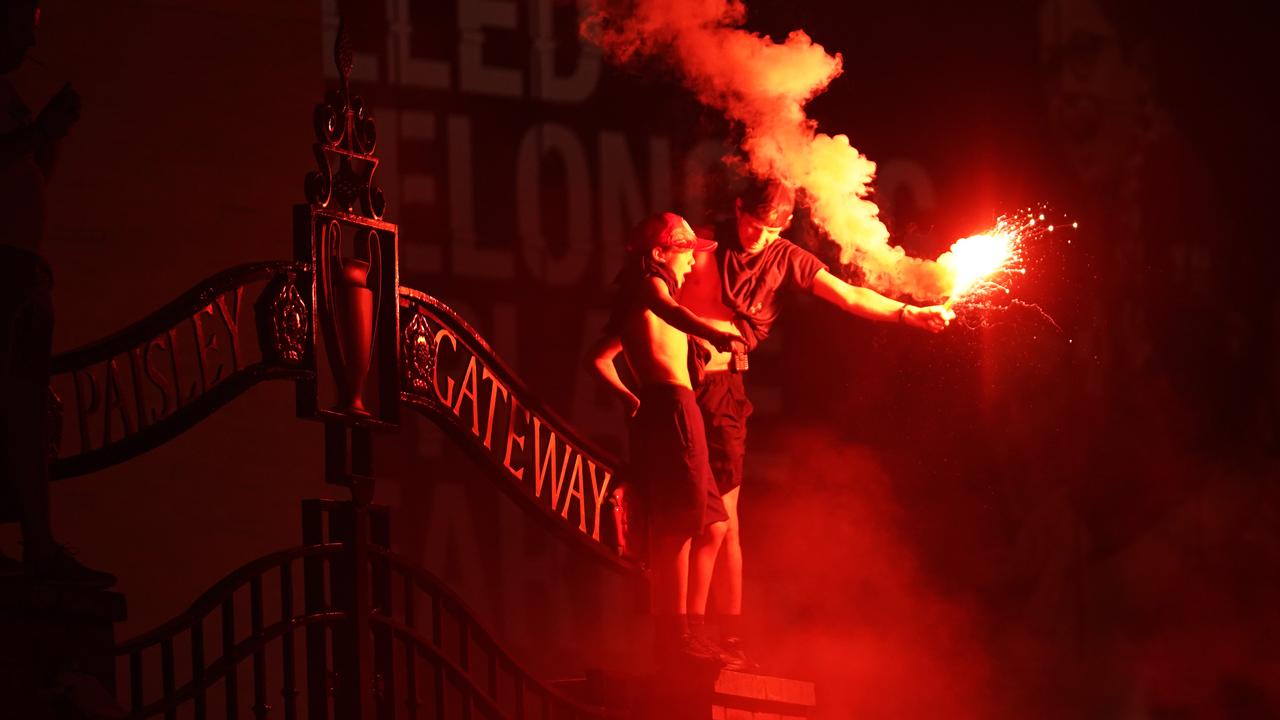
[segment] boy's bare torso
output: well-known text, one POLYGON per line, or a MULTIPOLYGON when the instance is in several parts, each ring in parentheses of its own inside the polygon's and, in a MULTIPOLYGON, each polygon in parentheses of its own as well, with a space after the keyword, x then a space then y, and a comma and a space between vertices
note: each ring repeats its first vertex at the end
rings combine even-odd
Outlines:
POLYGON ((623 324, 620 335, 624 355, 633 374, 643 387, 658 384, 672 384, 691 389, 688 367, 688 335, 672 326, 647 309, 629 314, 623 324))

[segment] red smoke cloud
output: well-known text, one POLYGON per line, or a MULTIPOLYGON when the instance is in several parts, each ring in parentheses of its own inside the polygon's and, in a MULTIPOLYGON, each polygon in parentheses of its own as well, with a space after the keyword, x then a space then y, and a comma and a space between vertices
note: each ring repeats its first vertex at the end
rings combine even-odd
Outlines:
POLYGON ((802 30, 795 30, 781 43, 741 28, 746 18, 746 5, 736 0, 596 0, 582 26, 583 35, 596 42, 613 61, 623 64, 642 59, 656 59, 666 64, 705 105, 719 110, 742 129, 741 143, 749 170, 755 175, 776 177, 807 191, 812 216, 841 247, 841 262, 856 262, 865 272, 869 284, 885 292, 933 299, 946 294, 948 273, 935 262, 910 257, 889 242, 889 234, 870 195, 876 165, 852 146, 846 136, 820 133, 804 106, 842 72, 842 57, 828 53, 802 30))
POLYGON ((972 599, 947 594, 920 562, 919 540, 909 532, 911 508, 902 505, 892 476, 873 450, 841 441, 829 431, 811 427, 777 433, 770 444, 786 451, 773 457, 756 455, 742 504, 747 580, 746 614, 757 624, 752 635, 770 671, 818 681, 818 718, 985 718, 1001 716, 990 704, 998 683, 988 651, 981 614, 972 599))

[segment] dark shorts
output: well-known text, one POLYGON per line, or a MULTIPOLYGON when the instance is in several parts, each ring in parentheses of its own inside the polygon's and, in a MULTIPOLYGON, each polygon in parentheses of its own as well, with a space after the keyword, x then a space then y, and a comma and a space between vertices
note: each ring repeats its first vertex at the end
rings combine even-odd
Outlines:
POLYGON ((702 418, 692 390, 674 385, 659 384, 644 388, 639 392, 640 408, 630 425, 630 479, 640 491, 648 509, 649 527, 654 532, 696 536, 712 523, 727 520, 727 514, 711 473, 702 418))
POLYGON ((720 371, 707 373, 697 391, 697 401, 705 422, 710 465, 719 491, 722 495, 741 485, 743 477, 743 462, 746 450, 747 420, 754 410, 746 394, 742 374, 720 371))

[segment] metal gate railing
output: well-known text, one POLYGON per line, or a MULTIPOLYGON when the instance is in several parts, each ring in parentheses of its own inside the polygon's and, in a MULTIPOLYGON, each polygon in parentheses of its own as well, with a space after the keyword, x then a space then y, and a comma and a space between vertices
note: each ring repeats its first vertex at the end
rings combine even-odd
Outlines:
POLYGON ((270 717, 278 704, 286 720, 460 718, 572 719, 623 718, 619 712, 585 704, 538 679, 504 650, 461 599, 439 579, 389 549, 390 527, 388 509, 352 501, 308 500, 303 502, 303 545, 266 555, 234 571, 203 594, 189 609, 163 625, 117 646, 122 702, 130 708, 130 718, 237 718, 248 712, 258 720, 270 717))

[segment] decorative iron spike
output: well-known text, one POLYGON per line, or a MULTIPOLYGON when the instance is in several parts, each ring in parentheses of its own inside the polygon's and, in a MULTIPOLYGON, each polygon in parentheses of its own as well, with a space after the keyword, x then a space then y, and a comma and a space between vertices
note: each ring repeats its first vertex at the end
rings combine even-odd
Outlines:
POLYGON ((358 204, 364 216, 381 220, 387 211, 385 194, 373 179, 379 161, 374 155, 377 139, 376 121, 360 97, 351 93, 349 83, 354 54, 345 19, 340 17, 334 44, 334 61, 340 76, 341 89, 327 92, 324 103, 317 105, 313 115, 313 127, 317 140, 315 147, 318 171, 309 172, 305 179, 304 192, 308 203, 329 208, 331 201, 336 201, 338 207, 347 212, 355 212, 358 204))
POLYGON ((345 90, 354 64, 351 40, 345 26, 345 19, 340 17, 339 24, 335 41, 334 54, 335 63, 345 90))

